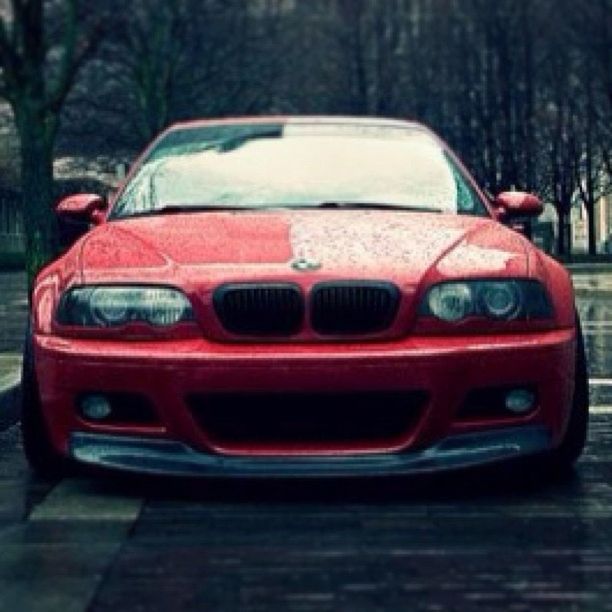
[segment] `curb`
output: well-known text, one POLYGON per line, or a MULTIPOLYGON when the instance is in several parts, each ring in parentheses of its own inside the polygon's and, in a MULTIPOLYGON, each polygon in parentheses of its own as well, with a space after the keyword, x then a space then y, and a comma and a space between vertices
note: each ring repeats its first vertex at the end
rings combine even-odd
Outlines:
POLYGON ((20 376, 17 376, 14 381, 7 386, 0 388, 0 431, 4 431, 13 425, 19 420, 21 389, 21 381, 20 376))

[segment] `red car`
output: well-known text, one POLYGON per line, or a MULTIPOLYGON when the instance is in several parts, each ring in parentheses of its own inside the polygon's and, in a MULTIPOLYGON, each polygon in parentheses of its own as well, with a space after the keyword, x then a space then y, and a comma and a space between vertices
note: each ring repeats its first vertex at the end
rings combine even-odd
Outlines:
POLYGON ((139 472, 230 477, 361 476, 406 474, 460 468, 523 457, 560 469, 571 466, 583 450, 587 428, 588 394, 585 358, 570 278, 564 268, 533 246, 515 227, 542 210, 537 197, 512 191, 489 200, 446 145, 420 124, 378 118, 268 118, 181 123, 162 133, 144 153, 111 203, 96 195, 76 195, 61 201, 57 210, 66 233, 82 234, 61 257, 43 270, 36 280, 24 364, 22 423, 25 453, 35 471, 58 474, 72 461, 139 472))

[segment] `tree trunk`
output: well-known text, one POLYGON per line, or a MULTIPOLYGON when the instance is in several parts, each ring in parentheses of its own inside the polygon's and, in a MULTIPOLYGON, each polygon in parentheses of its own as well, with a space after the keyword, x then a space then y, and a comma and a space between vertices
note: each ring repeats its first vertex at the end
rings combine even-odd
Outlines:
POLYGON ((57 233, 56 220, 53 210, 53 147, 52 126, 38 113, 21 112, 17 119, 17 125, 21 146, 21 185, 26 245, 26 270, 30 287, 38 271, 57 254, 57 233))
POLYGON ((557 208, 558 216, 558 224, 557 247, 557 251, 558 255, 564 255, 568 252, 567 235, 566 231, 567 225, 567 215, 565 211, 560 207, 557 208))
POLYGON ((596 220, 595 207, 594 202, 591 202, 587 209, 588 238, 588 249, 589 255, 596 255, 597 251, 596 228, 596 220))

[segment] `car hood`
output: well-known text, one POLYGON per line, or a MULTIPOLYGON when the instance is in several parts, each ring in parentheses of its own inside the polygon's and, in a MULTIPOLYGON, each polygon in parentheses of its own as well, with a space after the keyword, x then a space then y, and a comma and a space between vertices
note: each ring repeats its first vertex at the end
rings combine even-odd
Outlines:
POLYGON ((349 211, 327 210, 305 211, 269 211, 257 212, 208 212, 147 217, 110 221, 93 230, 81 244, 80 260, 83 280, 89 282, 110 278, 152 278, 169 280, 170 275, 188 273, 192 279, 200 274, 239 278, 285 277, 289 274, 315 277, 382 278, 395 279, 403 283, 417 283, 430 269, 442 276, 496 273, 524 275, 527 271, 526 241, 516 233, 489 219, 446 214, 385 211, 349 211), (300 271, 297 262, 304 259, 312 265, 312 270, 300 271))

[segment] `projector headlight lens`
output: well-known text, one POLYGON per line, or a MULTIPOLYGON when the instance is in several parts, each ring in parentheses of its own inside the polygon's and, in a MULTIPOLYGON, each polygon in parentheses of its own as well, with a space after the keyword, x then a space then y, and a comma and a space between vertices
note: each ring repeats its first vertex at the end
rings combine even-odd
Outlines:
POLYGON ((94 319, 103 326, 114 326, 124 324, 128 319, 131 304, 137 296, 132 296, 129 289, 113 288, 99 288, 92 291, 89 297, 89 307, 94 319))
POLYGON ((434 316, 442 320, 450 322, 458 321, 468 316, 473 311, 473 297, 469 286, 464 283, 449 283, 436 286, 430 290, 428 298, 428 305, 431 312, 434 316))
POLYGON ((192 307, 186 296, 179 290, 163 287, 111 286, 72 287, 62 298, 56 316, 58 323, 70 326, 113 328, 118 327, 130 322, 141 322, 160 327, 173 325, 182 321, 190 321, 194 319, 192 307))
POLYGON ((482 284, 479 294, 483 308, 490 317, 500 319, 511 319, 520 310, 521 302, 521 296, 515 282, 490 282, 482 284))
POLYGON ((420 315, 431 316, 446 322, 458 322, 469 317, 482 317, 501 321, 520 320, 547 319, 552 317, 552 305, 544 287, 538 281, 532 280, 514 279, 510 280, 485 280, 451 281, 434 285, 428 291, 420 308, 420 315))

